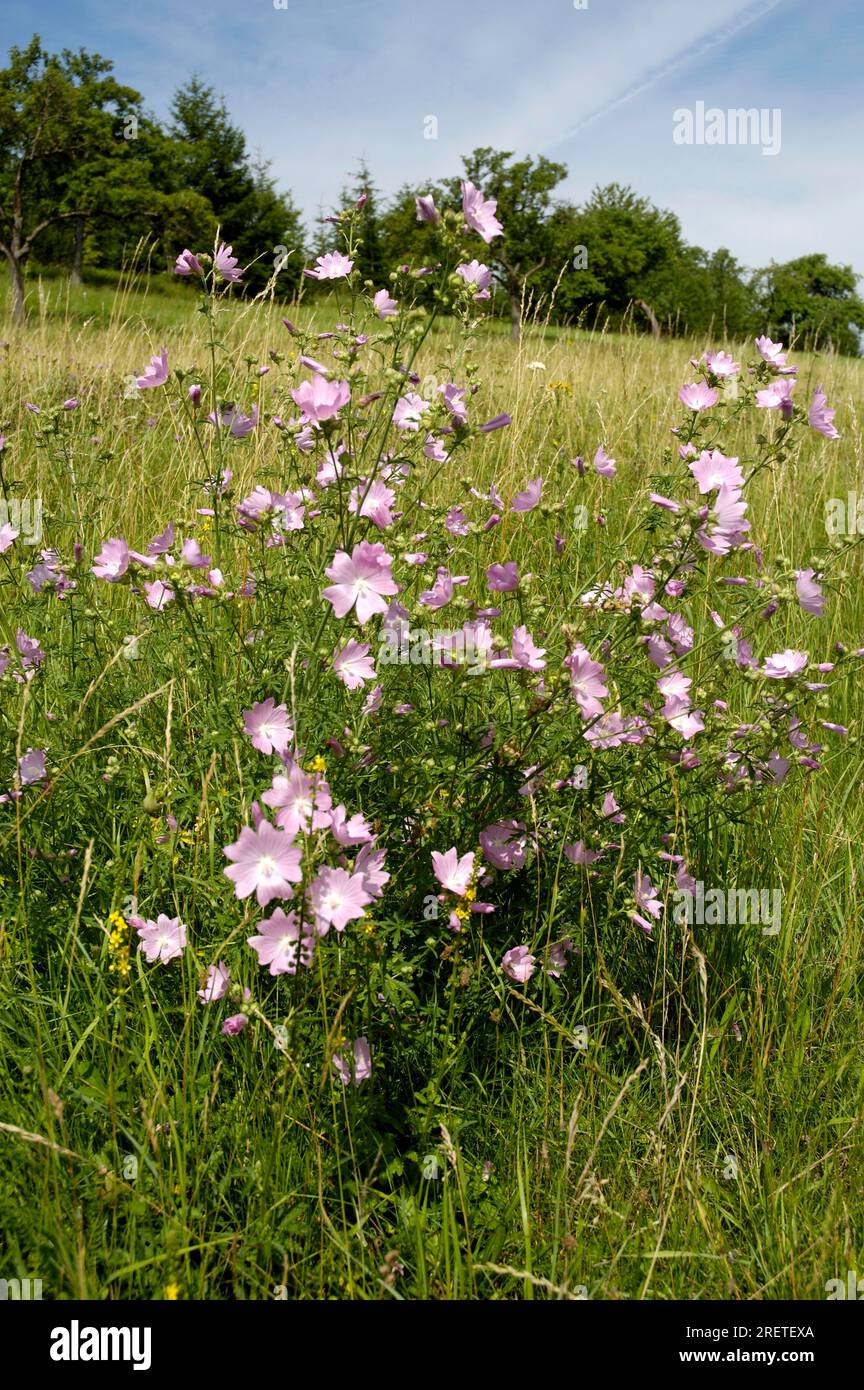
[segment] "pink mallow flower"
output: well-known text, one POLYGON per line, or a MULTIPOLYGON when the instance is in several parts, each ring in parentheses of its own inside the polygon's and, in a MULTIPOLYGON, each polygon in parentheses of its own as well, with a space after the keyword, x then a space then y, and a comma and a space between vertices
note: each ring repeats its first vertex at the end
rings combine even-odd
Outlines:
POLYGON ((283 704, 277 706, 274 697, 269 697, 263 701, 254 704, 251 710, 243 711, 244 725, 244 732, 251 738, 252 746, 265 755, 276 753, 280 755, 285 753, 294 735, 288 721, 287 707, 283 704))
POLYGON ((363 873, 350 874, 345 869, 323 866, 310 887, 308 895, 319 935, 326 935, 331 925, 338 932, 343 931, 348 921, 363 917, 365 908, 373 899, 367 890, 363 873))
POLYGON ((783 652, 773 654, 767 658, 764 666, 760 668, 760 674, 770 679, 789 679, 799 674, 806 668, 808 661, 808 653, 786 648, 783 652))
POLYGON ((145 389, 157 387, 164 385, 168 378, 167 349, 163 347, 160 354, 152 358, 149 366, 145 368, 143 373, 135 382, 139 389, 145 389))
POLYGON ((702 451, 697 460, 689 463, 690 471, 698 485, 700 493, 705 494, 723 487, 740 489, 744 484, 744 476, 737 457, 727 457, 718 450, 702 451))
POLYGON ((217 272, 224 281, 231 283, 239 281, 243 272, 239 269, 237 258, 233 256, 233 246, 221 243, 214 258, 214 266, 217 272))
POLYGON ((423 415, 431 409, 431 405, 416 393, 410 392, 399 398, 393 412, 392 421, 397 428, 403 431, 415 432, 419 429, 423 415))
POLYGON ((824 609, 825 600, 820 584, 814 579, 815 571, 811 568, 804 570, 796 571, 796 591, 799 602, 804 611, 814 616, 821 616, 824 609))
POLYGON ((637 910, 630 914, 632 920, 642 927, 646 931, 652 931, 653 923, 641 914, 647 912, 651 918, 659 918, 664 908, 657 895, 657 889, 652 884, 650 876, 644 875, 637 871, 634 876, 634 893, 637 910))
POLYGON ((474 301, 487 300, 491 297, 489 288, 492 282, 492 271, 485 265, 475 259, 470 262, 461 264, 456 267, 456 273, 469 285, 473 286, 476 291, 474 295, 474 301))
POLYGON ((335 649, 332 658, 333 670, 351 692, 362 687, 366 681, 375 679, 376 674, 373 660, 370 656, 370 646, 351 639, 340 649, 335 649))
POLYGON ((333 1064, 344 1086, 348 1086, 353 1081, 354 1086, 358 1087, 370 1078, 372 1068, 371 1049, 365 1036, 361 1036, 354 1040, 352 1051, 352 1062, 347 1061, 341 1050, 333 1054, 333 1064))
POLYGON ((311 964, 314 946, 314 938, 292 910, 287 915, 281 907, 276 907, 270 917, 258 923, 259 934, 247 938, 247 944, 256 952, 260 967, 269 966, 270 975, 296 974, 298 963, 306 967, 311 964))
POLYGON ((291 390, 290 394, 301 411, 303 419, 316 427, 323 421, 334 418, 350 399, 350 388, 347 381, 329 381, 319 374, 315 374, 311 382, 306 380, 297 388, 291 390))
POLYGON ((602 699, 608 696, 608 689, 605 683, 606 673, 602 663, 594 661, 583 644, 579 643, 571 654, 565 658, 564 664, 570 671, 572 691, 584 720, 593 719, 603 713, 602 699))
POLYGON ((18 774, 21 786, 28 786, 44 780, 46 776, 46 769, 45 752, 41 750, 28 749, 18 762, 18 774))
POLYGON ((316 258, 316 267, 312 270, 307 269, 303 272, 309 277, 318 279, 319 281, 336 279, 348 276, 353 268, 353 261, 340 252, 329 252, 316 258))
POLYGON ((516 589, 519 583, 518 569, 516 562, 506 562, 502 564, 494 564, 487 569, 486 574, 488 587, 493 592, 510 592, 516 589))
POLYGON ((514 497, 511 506, 511 512, 522 513, 532 510, 539 504, 541 498, 543 478, 539 477, 528 484, 526 489, 514 497))
POLYGON ((398 588, 391 571, 392 558, 381 543, 363 541, 355 545, 350 556, 344 551, 337 552, 332 563, 325 571, 326 576, 335 582, 323 590, 323 596, 333 607, 336 617, 343 618, 356 606, 356 618, 362 626, 376 613, 386 613, 388 606, 383 597, 397 594, 398 588))
POLYGON ((186 945, 186 927, 179 918, 170 919, 164 914, 159 914, 155 922, 151 920, 132 919, 140 939, 139 949, 144 952, 147 961, 151 964, 157 961, 164 964, 180 956, 186 945))
POLYGON ((504 871, 517 870, 524 866, 526 855, 525 823, 514 820, 504 820, 490 825, 480 832, 479 840, 484 856, 494 868, 504 871))
POLYGON ((494 237, 503 234, 503 226, 494 215, 497 207, 497 199, 484 199, 481 191, 469 180, 461 182, 463 216, 468 227, 478 233, 488 245, 494 237))
POLYGON ((183 276, 193 274, 203 277, 203 270, 196 256, 186 247, 178 256, 175 263, 174 273, 183 276))
POLYGON ((460 897, 464 895, 472 876, 475 856, 473 852, 469 852, 459 857, 457 848, 453 847, 444 854, 433 850, 431 855, 434 873, 443 889, 460 897))
POLYGON ((681 401, 688 409, 698 412, 709 408, 715 405, 719 399, 719 393, 715 388, 709 387, 705 382, 698 382, 683 386, 678 392, 678 396, 681 401))
POLYGON ((435 205, 433 195, 416 195, 415 202, 417 220, 421 222, 427 222, 435 224, 440 223, 440 215, 435 205))
POLYGON ((505 953, 502 959, 502 968, 505 974, 513 981, 519 983, 527 983, 535 971, 536 965, 536 959, 530 952, 528 947, 521 945, 510 949, 505 953))
POLYGON ((808 419, 812 428, 830 440, 840 438, 839 433, 832 423, 837 410, 827 408, 827 400, 823 387, 817 387, 808 411, 808 419))
POLYGON ((593 462, 595 471, 599 476, 610 478, 615 477, 617 470, 616 465, 616 461, 610 457, 604 447, 601 444, 596 451, 593 462))
POLYGON ((234 862, 223 872, 234 882, 236 898, 242 899, 255 892, 259 906, 264 907, 274 898, 289 898, 293 891, 290 884, 302 881, 301 851, 294 847, 292 836, 263 819, 256 829, 244 825, 237 842, 224 848, 225 857, 234 862))
POLYGON ((221 959, 216 966, 212 964, 208 967, 203 987, 197 991, 197 997, 204 1004, 216 1002, 224 997, 230 984, 230 972, 225 962, 221 959))
POLYGON ((397 312, 397 301, 391 297, 386 289, 381 289, 374 294, 373 299, 373 306, 379 318, 383 320, 389 317, 395 316, 397 312))

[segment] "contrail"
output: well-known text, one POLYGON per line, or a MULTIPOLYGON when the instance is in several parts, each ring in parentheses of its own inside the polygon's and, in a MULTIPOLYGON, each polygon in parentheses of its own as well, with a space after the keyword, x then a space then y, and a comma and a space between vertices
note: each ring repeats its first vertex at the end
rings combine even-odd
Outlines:
POLYGON ((685 64, 693 62, 712 49, 728 41, 748 26, 762 18, 784 1, 782 0, 768 0, 767 4, 758 5, 744 12, 734 21, 694 42, 618 97, 585 117, 563 135, 552 142, 553 146, 571 138, 654 85, 685 64))

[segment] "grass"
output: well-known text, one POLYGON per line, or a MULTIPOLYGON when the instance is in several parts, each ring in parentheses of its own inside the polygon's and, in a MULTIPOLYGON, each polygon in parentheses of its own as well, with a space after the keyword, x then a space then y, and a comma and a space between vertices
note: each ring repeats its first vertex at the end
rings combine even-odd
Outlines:
MULTIPOLYGON (((246 927, 220 887, 221 849, 253 791, 245 751, 217 729, 237 719, 232 657, 144 641, 141 663, 111 663, 118 636, 143 627, 126 593, 116 596, 113 627, 88 608, 72 636, 63 606, 16 593, 4 582, 6 616, 72 656, 45 673, 60 831, 18 809, 0 823, 0 870, 5 886, 0 962, 0 1201, 5 1277, 40 1277, 48 1298, 555 1299, 824 1299, 826 1281, 862 1267, 862 840, 860 684, 840 687, 827 715, 853 730, 817 776, 760 805, 757 817, 694 829, 715 883, 783 884, 783 931, 773 938, 750 928, 660 934, 650 964, 634 960, 632 937, 566 896, 536 903, 536 932, 567 929, 580 946, 565 981, 505 989, 482 937, 455 962, 440 929, 400 925, 417 947, 386 956, 376 936, 357 942, 327 981, 315 970, 273 984, 271 1015, 287 1028, 282 1049, 264 1027, 226 1046, 215 1010, 195 1007, 198 967, 246 927), (151 873, 208 933, 206 953, 168 976, 134 958, 129 990, 118 990, 106 970, 106 912, 151 873), (319 1046, 362 996, 391 1076, 374 1090, 335 1087, 319 1046), (144 794, 166 786, 189 834, 159 848, 144 794), (57 854, 60 840, 77 851, 65 868, 57 854)), ((134 285, 71 290, 47 283, 25 330, 4 329, 0 371, 6 481, 43 500, 45 536, 66 555, 79 538, 88 557, 111 535, 141 539, 200 504, 203 468, 183 419, 154 391, 145 403, 124 398, 124 380, 165 343, 173 366, 207 367, 190 295, 134 285), (79 395, 70 435, 41 439, 24 403, 51 404, 79 395)), ((550 522, 565 528, 577 495, 568 459, 603 442, 620 463, 615 487, 591 495, 606 520, 555 558, 539 537, 502 525, 499 551, 536 573, 550 614, 585 590, 611 538, 633 530, 637 494, 656 481, 686 360, 713 344, 536 330, 515 347, 502 331, 480 332, 472 349, 483 379, 482 419, 508 409, 514 425, 483 440, 461 468, 474 484, 514 489, 542 472, 563 508, 550 522)), ((834 447, 813 434, 752 491, 753 529, 798 564, 826 551, 824 501, 864 488, 861 409, 864 363, 799 355, 801 397, 823 382, 844 436, 834 447)), ((263 407, 292 347, 279 307, 234 304, 223 337, 234 370, 222 397, 263 407)), ((820 653, 845 634, 864 641, 861 553, 853 550, 818 633, 820 653)), ((262 430, 231 456, 237 496, 281 476, 273 430, 262 430)), ((417 372, 435 375, 460 352, 454 324, 445 323, 428 337, 417 372)), ((0 784, 7 782, 28 710, 17 691, 6 699, 0 784)), ((407 730, 391 752, 409 806, 416 748, 407 730)), ((788 608, 774 649, 815 640, 804 616, 788 608)), ((305 717, 309 749, 339 728, 321 707, 305 717)), ((296 315, 327 326, 330 307, 321 300, 296 315)), ((285 603, 284 622, 300 621, 302 586, 285 603)), ((755 451, 758 422, 744 427, 741 452, 755 451)), ((435 495, 451 499, 456 480, 445 479, 435 495)))

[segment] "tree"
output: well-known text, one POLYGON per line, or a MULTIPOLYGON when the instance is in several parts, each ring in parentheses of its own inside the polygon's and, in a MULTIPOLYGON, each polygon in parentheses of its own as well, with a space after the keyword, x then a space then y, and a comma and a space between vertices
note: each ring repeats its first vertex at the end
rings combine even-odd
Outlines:
POLYGON ((297 289, 302 271, 304 235, 300 215, 289 196, 277 192, 266 161, 249 159, 244 133, 230 121, 224 101, 195 76, 174 97, 171 109, 173 124, 169 132, 175 143, 176 176, 179 185, 208 200, 224 240, 231 243, 240 261, 250 266, 243 284, 253 291, 264 287, 281 255, 276 249, 281 245, 296 253, 285 261, 280 282, 285 289, 297 289))
POLYGON ((684 245, 678 220, 672 212, 662 211, 630 189, 615 183, 594 189, 587 203, 574 210, 561 210, 553 223, 559 258, 564 254, 574 262, 561 281, 559 304, 574 316, 586 312, 595 322, 602 310, 618 322, 636 304, 653 329, 676 302, 669 292, 674 283, 675 269, 680 266, 684 245))
MULTIPOLYGON (((520 333, 523 293, 527 284, 549 262, 554 246, 549 219, 552 207, 551 192, 567 173, 567 166, 548 160, 544 155, 534 159, 530 157, 510 163, 513 154, 482 147, 463 159, 466 177, 488 197, 497 199, 497 216, 504 228, 503 236, 493 239, 483 257, 509 299, 513 338, 518 340, 520 333)), ((458 183, 454 183, 453 194, 458 197, 458 183)))
MULTIPOLYGON (((64 51, 60 58, 46 54, 36 34, 24 50, 12 47, 8 67, 0 72, 0 249, 10 269, 12 317, 18 323, 25 317, 24 269, 38 239, 59 223, 70 222, 77 225, 76 246, 83 247, 84 226, 94 203, 84 190, 93 187, 93 164, 111 160, 119 151, 115 128, 118 121, 137 107, 141 97, 131 89, 122 87, 110 76, 112 64, 97 55, 64 51)), ((97 195, 104 198, 117 190, 114 180, 106 189, 104 178, 97 195)))
POLYGON ((864 329, 864 304, 857 292, 858 277, 850 266, 832 265, 822 253, 807 255, 782 264, 773 263, 753 275, 752 286, 761 325, 767 333, 789 340, 795 337, 802 347, 813 350, 828 348, 851 355, 861 355, 860 331, 864 329))

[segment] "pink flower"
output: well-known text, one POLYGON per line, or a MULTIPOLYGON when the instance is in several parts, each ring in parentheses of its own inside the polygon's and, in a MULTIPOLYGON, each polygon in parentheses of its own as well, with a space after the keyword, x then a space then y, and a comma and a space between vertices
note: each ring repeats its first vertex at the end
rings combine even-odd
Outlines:
POLYGON ((175 599, 175 594, 173 588, 162 581, 158 580, 153 582, 144 582, 145 600, 149 607, 157 611, 162 611, 166 605, 175 599))
POLYGON ((384 887, 391 877, 384 869, 385 849, 376 847, 371 842, 363 845, 357 854, 354 863, 354 873, 362 875, 365 891, 374 899, 380 898, 383 893, 384 887))
POLYGON ((808 419, 812 428, 827 438, 832 440, 841 437, 832 423, 837 410, 827 408, 827 399, 823 389, 820 385, 815 392, 808 413, 808 419))
POLYGON ((466 283, 475 287, 477 291, 474 295, 475 301, 488 300, 490 296, 489 287, 492 282, 492 272, 488 267, 474 259, 470 262, 461 264, 456 267, 456 272, 466 283))
POLYGON ((719 399, 719 393, 715 388, 709 387, 705 382, 698 382, 683 386, 678 393, 678 397, 685 406, 694 411, 702 411, 715 405, 719 399))
POLYGON ((277 907, 269 918, 258 923, 260 934, 247 938, 247 944, 256 952, 260 967, 269 966, 270 975, 296 974, 298 963, 306 967, 311 964, 314 946, 314 938, 293 911, 286 914, 281 907, 277 907))
POLYGON ((552 977, 557 979, 567 966, 568 956, 573 951, 573 942, 569 937, 561 941, 553 944, 549 949, 546 964, 546 972, 552 977))
POLYGON ((564 846, 564 854, 572 864, 587 866, 594 862, 602 857, 602 851, 592 851, 588 849, 583 841, 579 840, 573 844, 564 846))
POLYGON ((28 749, 26 753, 18 760, 18 773, 21 786, 31 785, 44 780, 46 775, 45 751, 28 749))
POLYGON ((439 609, 447 605, 453 599, 454 581, 449 571, 444 567, 438 567, 436 581, 431 589, 423 591, 419 594, 418 602, 435 610, 439 609))
POLYGON ((341 650, 335 648, 332 659, 334 673, 344 682, 350 692, 362 688, 367 680, 374 680, 376 674, 373 661, 369 655, 371 647, 367 644, 360 644, 351 638, 341 650))
POLYGON ((783 652, 773 654, 767 658, 765 664, 760 670, 760 674, 771 679, 785 679, 793 677, 801 673, 806 667, 808 660, 808 653, 786 648, 783 652))
POLYGON ((317 427, 321 422, 334 418, 350 399, 350 387, 347 381, 329 381, 317 373, 311 381, 305 381, 297 388, 291 390, 290 394, 300 409, 303 419, 317 427))
POLYGON ((396 493, 380 479, 368 484, 364 481, 361 485, 353 488, 349 497, 349 510, 353 513, 369 519, 380 529, 384 529, 393 523, 394 517, 391 509, 396 499, 396 493))
POLYGON ((786 362, 786 358, 781 342, 774 342, 764 335, 755 340, 755 346, 763 360, 773 367, 778 368, 784 366, 786 362))
POLYGON ((372 842, 375 838, 374 832, 359 812, 348 818, 345 806, 341 803, 333 809, 330 828, 331 833, 339 845, 346 848, 372 842))
POLYGON ((600 476, 611 478, 615 476, 617 471, 616 466, 616 461, 609 456, 602 444, 596 451, 593 463, 596 473, 600 476))
POLYGON ((528 947, 520 945, 507 951, 502 958, 502 967, 505 974, 512 980, 519 983, 527 983, 535 971, 536 965, 536 959, 530 952, 528 947))
POLYGON ((634 893, 636 904, 638 910, 630 914, 632 920, 636 922, 647 931, 652 931, 653 923, 640 914, 646 912, 653 918, 658 918, 662 915, 663 907, 657 896, 657 889, 652 885, 650 876, 643 875, 638 870, 634 876, 634 893))
POLYGON ((395 315, 397 312, 397 301, 390 297, 387 289, 382 289, 377 291, 373 298, 373 305, 376 312, 382 320, 395 315))
POLYGON ((579 643, 571 654, 565 659, 564 664, 570 672, 572 690, 584 720, 592 719, 603 713, 602 699, 608 696, 608 689, 605 683, 605 670, 600 662, 593 661, 584 645, 579 643))
POLYGON ((246 1015, 242 1013, 228 1017, 224 1021, 221 1028, 222 1035, 233 1036, 242 1032, 247 1026, 249 1021, 246 1015))
POLYGON ((486 859, 497 869, 504 871, 517 870, 523 867, 526 859, 526 841, 524 823, 514 820, 506 820, 489 825, 479 835, 480 846, 486 859))
POLYGON ((519 583, 518 570, 516 562, 506 562, 502 564, 494 564, 487 569, 486 574, 488 587, 493 592, 509 592, 515 590, 519 583))
POLYGON ((181 955, 186 945, 186 927, 178 918, 170 919, 164 914, 159 914, 155 922, 151 920, 143 921, 139 918, 130 919, 136 927, 141 942, 139 948, 144 953, 148 963, 167 963, 181 955))
POLYGON ((353 1075, 351 1063, 347 1062, 342 1051, 337 1051, 333 1057, 333 1064, 344 1086, 348 1086, 352 1081, 356 1088, 369 1079, 372 1067, 371 1056, 371 1050, 365 1036, 360 1036, 353 1042, 353 1075))
POLYGON ((234 862, 223 872, 234 882, 236 898, 242 899, 255 892, 259 906, 264 907, 275 897, 286 898, 292 895, 291 883, 300 882, 302 878, 300 850, 293 847, 292 836, 263 819, 256 829, 246 826, 242 828, 238 841, 224 849, 225 857, 234 862))
POLYGON ((15 530, 8 521, 0 529, 0 554, 5 553, 19 536, 20 532, 15 530))
POLYGON ((175 263, 174 273, 183 276, 194 274, 203 277, 203 270, 196 256, 186 247, 178 256, 175 263))
POLYGON ((431 409, 430 403, 414 392, 410 392, 399 398, 394 409, 392 419, 395 426, 400 430, 416 432, 419 428, 423 415, 431 409))
POLYGON ((150 364, 136 382, 139 389, 145 389, 157 387, 164 385, 168 378, 167 350, 163 347, 160 354, 152 358, 150 364))
POLYGON ((224 997, 227 992, 230 982, 230 972, 224 961, 220 960, 216 966, 212 964, 208 967, 204 986, 197 991, 197 996, 202 1003, 207 1004, 218 1001, 224 997))
POLYGON ((768 387, 756 391, 756 406, 761 409, 780 409, 783 417, 787 419, 791 417, 793 408, 792 394, 796 382, 784 379, 772 381, 768 387))
POLYGON ((349 874, 345 869, 323 866, 309 889, 309 901, 317 920, 316 925, 319 934, 324 936, 332 925, 337 932, 342 932, 349 920, 363 917, 365 907, 373 900, 366 888, 363 873, 349 874))
POLYGON ((238 259, 232 255, 234 247, 221 243, 214 258, 214 267, 224 281, 231 283, 239 281, 243 272, 238 268, 238 259))
POLYGON ((543 479, 538 477, 528 484, 525 490, 514 497, 511 506, 511 512, 523 513, 531 510, 539 504, 541 496, 543 479))
POLYGON ((285 753, 294 735, 289 725, 287 708, 285 704, 276 705, 274 697, 269 697, 263 701, 254 704, 251 710, 243 711, 244 723, 244 732, 251 738, 252 746, 265 755, 276 753, 280 755, 285 753))
POLYGON ((502 234, 503 230, 502 224, 494 216, 497 206, 497 200, 493 199, 484 200, 483 195, 472 182, 465 180, 461 184, 463 216, 468 227, 477 232, 488 245, 494 237, 502 234))
POLYGON ((274 776, 272 787, 262 794, 264 804, 277 810, 276 823, 292 837, 299 831, 307 834, 311 826, 313 831, 330 826, 332 801, 327 784, 317 776, 313 777, 303 772, 302 768, 294 764, 286 775, 278 774, 274 776))
POLYGON ((475 856, 473 852, 468 852, 460 858, 457 849, 453 847, 443 854, 433 850, 431 855, 434 873, 443 889, 460 897, 464 895, 472 876, 475 856))
POLYGON ((716 555, 724 555, 740 543, 744 535, 750 528, 750 524, 745 518, 747 504, 739 489, 721 486, 717 494, 709 516, 710 528, 705 527, 697 533, 697 539, 705 550, 716 555))
POLYGON ((821 616, 824 609, 825 600, 820 584, 814 580, 815 571, 811 568, 804 570, 796 571, 796 593, 803 610, 815 616, 821 616))
POLYGON ((320 281, 337 279, 348 276, 353 268, 353 261, 340 252, 329 252, 316 258, 316 268, 311 270, 305 269, 304 273, 311 278, 316 278, 320 281))
POLYGON ((356 606, 357 621, 363 626, 374 613, 386 613, 388 606, 383 596, 396 594, 398 590, 390 569, 392 559, 380 542, 372 543, 363 540, 355 546, 350 556, 344 551, 338 551, 324 574, 335 582, 323 590, 323 597, 332 604, 336 617, 343 618, 356 606))
POLYGON ((543 659, 546 650, 536 647, 526 625, 520 625, 513 629, 512 646, 512 659, 515 667, 537 671, 545 669, 546 663, 543 659))
POLYGON ((418 221, 436 224, 440 222, 440 215, 435 206, 433 195, 417 195, 415 199, 416 213, 418 221))
POLYGON ((95 557, 91 572, 98 577, 111 582, 117 582, 124 576, 128 568, 130 558, 130 554, 127 543, 121 538, 114 538, 104 542, 100 553, 95 557))
POLYGON ((690 470, 699 487, 700 493, 705 494, 723 487, 740 489, 744 484, 744 477, 737 458, 728 458, 718 450, 702 451, 697 461, 690 462, 690 470))
POLYGON ((721 350, 717 352, 707 352, 704 356, 704 360, 710 372, 715 376, 721 378, 727 378, 737 375, 740 370, 740 365, 728 354, 721 350))

